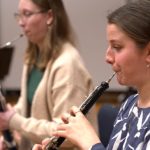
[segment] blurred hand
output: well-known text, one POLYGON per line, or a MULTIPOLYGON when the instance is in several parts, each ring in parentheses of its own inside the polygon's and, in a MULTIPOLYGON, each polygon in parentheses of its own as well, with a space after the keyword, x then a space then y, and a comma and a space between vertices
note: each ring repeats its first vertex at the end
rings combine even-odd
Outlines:
POLYGON ((53 136, 65 137, 66 138, 75 145, 79 147, 80 149, 85 150, 89 149, 91 146, 95 144, 100 142, 99 138, 96 133, 89 121, 86 118, 79 110, 78 108, 74 106, 74 107, 71 108, 70 113, 67 113, 63 114, 62 119, 65 124, 62 124, 58 125, 56 131, 52 132, 53 136))
POLYGON ((5 130, 9 128, 9 124, 10 118, 14 115, 15 111, 14 110, 10 104, 7 104, 6 109, 6 111, 4 112, 0 112, 0 128, 1 132, 3 130, 5 130))
POLYGON ((0 138, 0 150, 7 150, 6 145, 2 136, 0 138))

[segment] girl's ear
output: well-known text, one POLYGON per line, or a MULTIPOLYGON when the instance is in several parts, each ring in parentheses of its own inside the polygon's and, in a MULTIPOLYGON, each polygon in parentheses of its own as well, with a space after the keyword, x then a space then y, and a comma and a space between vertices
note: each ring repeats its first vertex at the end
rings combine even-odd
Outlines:
POLYGON ((53 17, 54 19, 53 14, 53 13, 51 9, 50 10, 49 9, 47 13, 48 13, 47 25, 51 25, 53 21, 53 17))

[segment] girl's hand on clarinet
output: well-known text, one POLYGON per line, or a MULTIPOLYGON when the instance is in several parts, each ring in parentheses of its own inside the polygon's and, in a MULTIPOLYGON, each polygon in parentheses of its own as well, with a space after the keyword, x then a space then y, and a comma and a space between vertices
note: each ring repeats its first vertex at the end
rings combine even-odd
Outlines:
POLYGON ((80 149, 85 150, 89 149, 91 146, 95 144, 100 142, 98 136, 97 136, 95 131, 90 123, 82 113, 83 112, 80 112, 78 108, 74 106, 74 107, 71 108, 70 113, 66 113, 62 115, 62 120, 63 120, 65 124, 62 124, 58 125, 56 131, 53 132, 53 134, 54 136, 63 137, 67 138, 68 140, 80 148, 80 149))
POLYGON ((42 150, 42 145, 40 144, 35 144, 32 149, 33 150, 42 150))
POLYGON ((45 150, 46 145, 50 142, 50 138, 47 138, 43 140, 42 143, 43 144, 35 144, 32 150, 45 150))

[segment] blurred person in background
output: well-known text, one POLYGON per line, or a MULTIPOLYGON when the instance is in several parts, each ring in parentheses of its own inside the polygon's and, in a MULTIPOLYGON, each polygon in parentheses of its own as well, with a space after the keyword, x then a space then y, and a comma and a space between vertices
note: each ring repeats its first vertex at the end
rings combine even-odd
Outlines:
MULTIPOLYGON (((28 44, 25 55, 21 86, 21 94, 17 104, 13 107, 8 107, 6 113, 0 113, 0 130, 10 129, 16 133, 18 141, 19 149, 22 150, 31 150, 33 143, 41 143, 42 140, 47 137, 51 137, 51 133, 55 130, 58 124, 62 122, 60 117, 65 112, 73 105, 79 106, 85 99, 93 89, 93 85, 91 77, 84 64, 75 46, 74 37, 64 5, 62 0, 19 0, 18 13, 14 14, 28 41, 28 44)), ((88 117, 96 130, 96 118, 94 109, 88 113, 88 117)), ((61 148, 67 150, 73 150, 74 149, 73 145, 67 143, 61 148)), ((2 148, 4 143, 2 138, 0 143, 2 148)))

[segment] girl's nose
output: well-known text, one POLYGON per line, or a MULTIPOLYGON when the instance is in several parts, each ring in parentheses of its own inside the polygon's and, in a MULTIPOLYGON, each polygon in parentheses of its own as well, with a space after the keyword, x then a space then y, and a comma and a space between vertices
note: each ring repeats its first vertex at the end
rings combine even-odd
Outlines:
POLYGON ((105 59, 107 63, 112 64, 113 64, 114 60, 114 53, 110 48, 109 46, 108 49, 107 48, 105 59))

